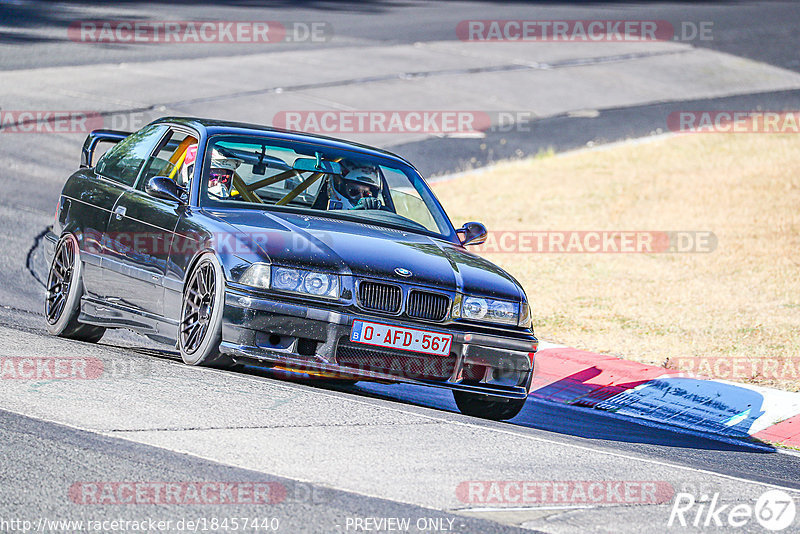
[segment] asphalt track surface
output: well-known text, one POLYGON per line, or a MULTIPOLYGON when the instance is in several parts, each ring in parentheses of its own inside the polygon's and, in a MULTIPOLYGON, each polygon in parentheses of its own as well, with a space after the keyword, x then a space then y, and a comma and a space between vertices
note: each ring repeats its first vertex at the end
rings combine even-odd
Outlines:
POLYGON ((239 55, 260 52, 263 47, 258 45, 190 46, 179 44, 160 46, 124 46, 112 44, 90 48, 67 40, 64 29, 77 20, 274 20, 285 24, 296 21, 321 21, 331 24, 336 40, 323 43, 285 43, 278 47, 301 49, 318 46, 339 46, 353 42, 369 44, 409 43, 456 39, 454 27, 459 21, 476 19, 571 20, 613 19, 634 20, 665 20, 680 28, 681 22, 713 22, 713 40, 691 39, 696 45, 800 71, 800 36, 797 31, 798 7, 796 2, 645 2, 545 1, 536 2, 512 1, 498 2, 472 1, 456 2, 376 1, 371 2, 311 0, 280 1, 265 3, 251 0, 223 1, 156 1, 148 3, 124 0, 108 3, 76 2, 54 4, 45 10, 33 2, 13 0, 0 3, 0 44, 0 63, 5 69, 171 59, 187 59, 212 55, 239 55))
MULTIPOLYGON (((463 502, 455 491, 460 483, 471 480, 608 481, 660 481, 697 495, 719 493, 725 503, 753 503, 770 485, 800 491, 800 456, 752 443, 724 441, 640 424, 598 411, 560 406, 530 399, 522 413, 510 423, 496 423, 460 416, 447 392, 414 387, 361 384, 344 387, 285 380, 255 368, 237 372, 186 368, 172 351, 125 332, 109 333, 96 347, 47 337, 40 314, 42 290, 29 269, 41 260, 34 242, 50 217, 60 185, 49 171, 20 191, 12 176, 31 162, 10 162, 1 174, 0 215, 4 222, 1 265, 7 275, 0 289, 0 340, 5 356, 67 355, 101 359, 107 367, 131 370, 99 381, 3 381, 0 391, 0 519, 179 519, 242 516, 279 518, 282 532, 353 532, 347 519, 395 517, 439 521, 459 532, 506 532, 522 528, 553 532, 597 531, 664 532, 671 504, 577 506, 499 506, 463 502), (79 505, 69 499, 69 487, 84 481, 198 481, 277 482, 287 488, 288 497, 277 505, 79 505)), ((631 18, 715 21, 716 39, 693 43, 799 72, 796 4, 785 1, 750 5, 668 3, 649 6, 584 2, 576 5, 466 2, 462 4, 285 2, 269 9, 268 20, 324 20, 332 23, 341 42, 281 46, 298 47, 452 40, 454 22, 471 18, 631 18)), ((0 3, 0 66, 8 69, 251 54, 252 48, 81 46, 63 40, 63 27, 78 18, 254 19, 256 10, 250 2, 208 3, 201 11, 196 3, 54 4, 49 10, 26 2, 0 3)), ((601 110, 593 120, 564 114, 532 122, 530 132, 489 134, 485 139, 428 139, 394 147, 430 175, 460 169, 468 157, 474 166, 551 147, 559 150, 656 133, 660 118, 673 109, 754 109, 797 109, 800 94, 792 90, 686 102, 657 103, 601 110)), ((58 151, 46 165, 64 166, 64 178, 78 154, 58 151)), ((755 521, 742 530, 762 531, 755 521)))

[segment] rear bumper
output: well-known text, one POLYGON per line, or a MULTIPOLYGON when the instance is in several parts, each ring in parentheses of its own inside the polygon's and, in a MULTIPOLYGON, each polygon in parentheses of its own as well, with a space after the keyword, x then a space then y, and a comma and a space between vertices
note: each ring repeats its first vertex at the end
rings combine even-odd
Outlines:
POLYGON ((362 314, 342 313, 255 296, 239 289, 227 287, 223 317, 221 351, 230 355, 234 360, 350 378, 378 381, 412 383, 484 394, 512 399, 525 398, 529 392, 533 371, 533 363, 537 342, 535 338, 521 339, 452 330, 440 325, 412 322, 362 314), (402 327, 429 330, 453 335, 450 357, 444 357, 357 345, 348 341, 352 325, 356 319, 386 323, 402 327))

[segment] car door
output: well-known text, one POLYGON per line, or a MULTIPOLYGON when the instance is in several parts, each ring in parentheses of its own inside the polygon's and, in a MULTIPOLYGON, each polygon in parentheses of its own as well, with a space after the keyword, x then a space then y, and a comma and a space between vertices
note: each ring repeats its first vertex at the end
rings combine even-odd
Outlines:
POLYGON ((83 284, 88 295, 105 298, 114 295, 114 287, 109 287, 103 268, 103 260, 107 253, 107 226, 113 209, 121 195, 133 185, 146 157, 140 157, 150 152, 166 130, 165 126, 154 125, 146 127, 121 141, 110 149, 99 159, 94 167, 83 172, 87 183, 77 182, 78 189, 69 201, 75 206, 82 206, 81 222, 85 252, 82 248, 82 257, 84 261, 83 284))
POLYGON ((164 296, 163 277, 166 272, 170 246, 173 239, 173 233, 185 206, 176 202, 153 197, 146 192, 146 185, 150 178, 164 175, 178 180, 185 158, 184 154, 196 143, 197 134, 170 127, 143 166, 135 187, 125 191, 118 199, 113 209, 107 232, 110 242, 117 246, 108 248, 106 273, 114 282, 119 291, 120 302, 137 311, 162 317, 164 296))

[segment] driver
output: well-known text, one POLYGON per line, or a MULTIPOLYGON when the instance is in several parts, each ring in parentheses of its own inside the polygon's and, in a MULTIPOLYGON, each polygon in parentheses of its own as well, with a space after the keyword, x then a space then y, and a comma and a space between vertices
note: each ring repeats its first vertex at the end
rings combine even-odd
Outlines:
POLYGON ((229 197, 231 192, 234 173, 241 164, 242 160, 232 158, 228 158, 224 156, 216 150, 213 150, 212 155, 208 185, 208 192, 218 197, 225 198, 229 197))
POLYGON ((330 200, 342 203, 342 209, 380 209, 382 205, 379 199, 381 188, 381 180, 377 168, 372 166, 362 166, 351 169, 345 176, 334 175, 331 180, 329 190, 330 200))

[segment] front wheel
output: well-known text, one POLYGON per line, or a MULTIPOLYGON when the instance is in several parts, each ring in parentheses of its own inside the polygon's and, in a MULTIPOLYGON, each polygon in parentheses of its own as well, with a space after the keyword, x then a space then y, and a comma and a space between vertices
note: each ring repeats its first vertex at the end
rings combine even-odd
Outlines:
POLYGON ((234 364, 229 357, 220 353, 222 314, 224 306, 224 278, 222 269, 216 257, 211 252, 202 256, 189 276, 184 288, 181 315, 178 334, 178 347, 184 362, 191 365, 230 367, 234 364))
POLYGON ((80 301, 83 294, 82 273, 82 266, 77 239, 71 234, 67 234, 62 237, 57 246, 49 271, 46 289, 45 306, 44 310, 48 331, 52 334, 60 337, 93 343, 99 341, 104 334, 106 328, 85 324, 78 322, 78 317, 80 313, 80 301))
POLYGON ((465 392, 454 390, 453 394, 455 402, 461 414, 493 420, 507 420, 513 418, 521 411, 525 403, 526 399, 502 399, 486 395, 465 392))

